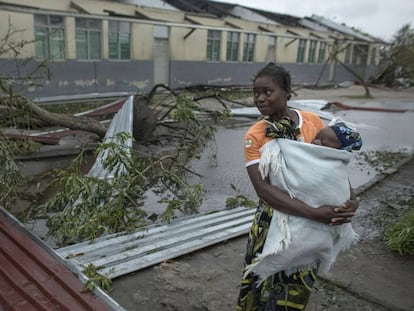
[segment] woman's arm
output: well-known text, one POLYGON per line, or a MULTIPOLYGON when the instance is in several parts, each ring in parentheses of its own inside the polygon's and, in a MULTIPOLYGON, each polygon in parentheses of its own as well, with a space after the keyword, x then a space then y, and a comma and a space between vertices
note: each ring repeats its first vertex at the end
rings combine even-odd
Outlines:
POLYGON ((272 185, 267 181, 262 179, 258 169, 258 164, 255 164, 247 167, 247 171, 253 186, 259 198, 265 202, 270 206, 282 212, 329 224, 341 224, 346 222, 350 222, 350 218, 354 215, 354 212, 338 206, 324 205, 317 208, 313 208, 303 202, 296 199, 292 199, 287 193, 272 185), (334 223, 332 219, 336 219, 334 223))

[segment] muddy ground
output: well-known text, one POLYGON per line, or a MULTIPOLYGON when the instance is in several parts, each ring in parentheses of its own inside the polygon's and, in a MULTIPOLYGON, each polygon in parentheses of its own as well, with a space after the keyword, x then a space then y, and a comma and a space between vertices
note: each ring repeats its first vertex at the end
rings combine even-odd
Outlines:
MULTIPOLYGON (((341 254, 328 279, 319 279, 307 310, 353 311, 358 310, 412 310, 414 299, 410 293, 414 285, 414 262, 412 256, 400 256, 389 251, 385 246, 382 236, 384 227, 397 219, 396 209, 413 208, 414 182, 414 161, 412 160, 396 173, 388 177, 361 194, 360 210, 354 220, 355 231, 364 231, 362 227, 375 228, 362 237, 360 242, 346 253, 341 254)), ((244 236, 152 267, 115 280, 114 290, 109 294, 127 310, 160 311, 170 310, 185 311, 206 310, 227 311, 234 310, 238 292, 245 247, 247 240, 244 236)))
MULTIPOLYGON (((396 210, 413 209, 414 178, 414 162, 411 160, 396 173, 388 176, 382 181, 378 182, 379 176, 368 189, 360 194, 361 199, 360 208, 354 222, 355 229, 362 233, 360 242, 348 252, 341 255, 328 278, 319 280, 307 310, 350 310, 414 310, 414 298, 410 292, 414 285, 414 262, 412 257, 395 255, 386 248, 383 238, 383 231, 386 225, 397 220, 399 214, 396 210)), ((114 280, 114 288, 110 295, 127 310, 160 311, 172 310, 183 311, 210 310, 221 311, 234 310, 239 288, 243 260, 247 238, 243 236, 211 247, 114 280)), ((293 99, 309 99, 314 98, 368 105, 381 105, 385 107, 407 107, 414 110, 414 90, 401 91, 376 89, 371 89, 374 99, 368 100, 355 98, 363 93, 363 88, 355 86, 345 89, 321 90, 302 89, 297 91, 297 96, 293 99)), ((406 142, 408 148, 412 150, 412 139, 406 142)))

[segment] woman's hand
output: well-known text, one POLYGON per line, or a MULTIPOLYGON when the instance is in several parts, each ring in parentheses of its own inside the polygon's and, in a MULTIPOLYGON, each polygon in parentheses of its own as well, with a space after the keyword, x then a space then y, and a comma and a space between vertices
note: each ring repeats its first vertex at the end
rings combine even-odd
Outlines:
POLYGON ((336 216, 331 219, 331 224, 333 225, 337 225, 349 222, 351 222, 355 212, 359 206, 359 202, 358 198, 354 197, 353 198, 347 201, 342 205, 338 207, 334 208, 334 210, 336 214, 336 216), (352 216, 348 216, 351 214, 352 212, 352 216))
POLYGON ((333 225, 340 225, 346 223, 351 222, 353 216, 357 207, 358 202, 349 202, 353 200, 349 200, 344 204, 340 206, 327 205, 323 205, 315 209, 314 210, 314 220, 333 225))

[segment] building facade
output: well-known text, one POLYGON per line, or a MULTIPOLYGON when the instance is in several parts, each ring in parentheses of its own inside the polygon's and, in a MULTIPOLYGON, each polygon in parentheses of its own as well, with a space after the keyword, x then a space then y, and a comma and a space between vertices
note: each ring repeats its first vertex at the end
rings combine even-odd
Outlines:
POLYGON ((38 64, 45 63, 50 71, 50 77, 41 85, 28 83, 24 91, 30 98, 86 94, 130 92, 148 92, 155 84, 166 84, 173 88, 199 84, 216 85, 250 85, 253 74, 268 61, 280 63, 291 72, 295 84, 312 84, 356 80, 342 64, 346 65, 366 79, 375 73, 382 42, 368 35, 359 33, 345 26, 336 24, 322 17, 301 18, 210 1, 182 1, 145 1, 140 0, 110 1, 84 0, 7 0, 0 3, 0 36, 4 46, 7 42, 23 42, 17 51, 4 49, 0 56, 0 64, 4 76, 12 76, 15 80, 38 64))

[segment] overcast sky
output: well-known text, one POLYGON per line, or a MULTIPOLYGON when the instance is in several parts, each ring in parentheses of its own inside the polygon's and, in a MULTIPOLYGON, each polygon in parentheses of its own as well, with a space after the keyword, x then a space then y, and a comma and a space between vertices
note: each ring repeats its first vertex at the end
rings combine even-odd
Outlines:
POLYGON ((236 3, 248 7, 252 7, 274 12, 292 15, 299 17, 311 16, 313 14, 320 15, 340 23, 344 23, 349 26, 352 26, 384 40, 391 40, 394 34, 405 24, 410 23, 412 28, 414 28, 414 0, 306 0, 216 0, 222 2, 236 3))

